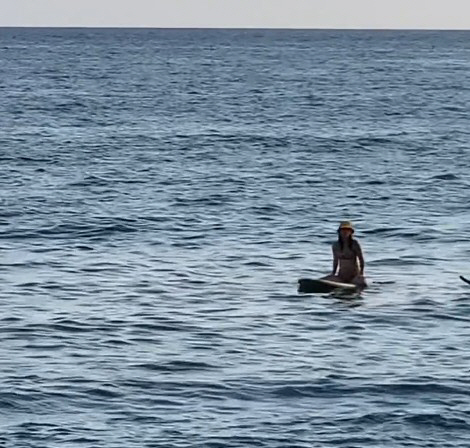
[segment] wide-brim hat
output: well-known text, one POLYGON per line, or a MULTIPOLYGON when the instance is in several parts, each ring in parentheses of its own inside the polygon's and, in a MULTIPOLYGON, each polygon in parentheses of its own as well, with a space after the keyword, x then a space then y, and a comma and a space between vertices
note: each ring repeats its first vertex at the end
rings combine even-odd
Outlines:
POLYGON ((352 231, 352 233, 354 233, 354 229, 353 224, 349 221, 342 221, 339 226, 338 229, 339 232, 342 229, 348 229, 352 231))

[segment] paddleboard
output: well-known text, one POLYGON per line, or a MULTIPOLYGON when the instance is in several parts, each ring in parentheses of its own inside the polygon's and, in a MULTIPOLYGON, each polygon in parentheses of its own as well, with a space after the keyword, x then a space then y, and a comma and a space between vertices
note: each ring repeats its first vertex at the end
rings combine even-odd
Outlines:
POLYGON ((328 293, 336 290, 355 291, 358 289, 357 285, 349 283, 344 283, 323 279, 299 279, 298 284, 298 293, 328 293))
POLYGON ((460 276, 460 279, 466 283, 470 284, 470 280, 462 276, 460 276))

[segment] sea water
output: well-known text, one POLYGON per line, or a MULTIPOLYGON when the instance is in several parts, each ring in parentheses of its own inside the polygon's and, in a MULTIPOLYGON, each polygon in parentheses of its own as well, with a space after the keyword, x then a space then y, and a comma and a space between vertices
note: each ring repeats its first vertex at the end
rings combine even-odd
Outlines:
POLYGON ((0 445, 10 448, 37 447, 300 447, 469 447, 470 439, 470 287, 459 280, 461 274, 470 276, 470 147, 470 32, 234 30, 18 29, 0 29, 0 445), (364 252, 369 288, 358 297, 297 294, 297 278, 327 275, 332 267, 331 247, 340 220, 352 220, 364 252))

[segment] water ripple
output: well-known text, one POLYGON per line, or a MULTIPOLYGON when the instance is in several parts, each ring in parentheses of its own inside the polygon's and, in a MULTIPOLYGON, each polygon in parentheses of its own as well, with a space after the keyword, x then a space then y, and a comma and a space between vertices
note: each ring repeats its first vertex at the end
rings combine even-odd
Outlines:
POLYGON ((468 323, 470 316, 470 289, 458 276, 468 275, 468 181, 468 32, 416 32, 225 30, 106 30, 0 29, 2 67, 0 213, 1 277, 0 316, 0 445, 8 447, 250 447, 410 447, 463 448, 469 446, 468 323), (369 288, 358 294, 298 295, 296 279, 322 276, 331 269, 331 245, 341 219, 353 219, 364 251, 369 288))

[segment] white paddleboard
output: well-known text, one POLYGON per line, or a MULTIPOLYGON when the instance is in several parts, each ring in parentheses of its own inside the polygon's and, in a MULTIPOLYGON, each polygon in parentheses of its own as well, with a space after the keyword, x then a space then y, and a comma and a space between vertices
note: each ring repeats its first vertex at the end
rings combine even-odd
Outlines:
POLYGON ((326 293, 331 292, 337 290, 354 291, 358 289, 357 285, 349 283, 344 283, 323 279, 299 279, 298 284, 298 292, 303 293, 326 293))

